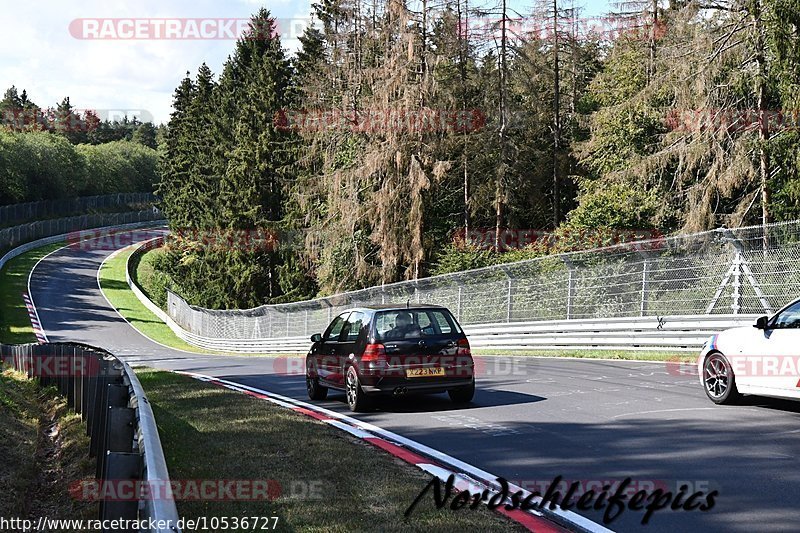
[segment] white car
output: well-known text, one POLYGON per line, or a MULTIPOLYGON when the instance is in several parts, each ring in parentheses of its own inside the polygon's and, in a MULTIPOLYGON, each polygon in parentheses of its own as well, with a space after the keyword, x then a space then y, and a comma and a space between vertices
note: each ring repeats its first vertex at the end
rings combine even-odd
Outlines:
POLYGON ((698 360, 698 369, 700 380, 709 399, 718 404, 727 404, 735 402, 744 394, 748 394, 800 400, 800 298, 789 304, 770 317, 760 317, 753 326, 733 328, 712 336, 705 344, 698 360))

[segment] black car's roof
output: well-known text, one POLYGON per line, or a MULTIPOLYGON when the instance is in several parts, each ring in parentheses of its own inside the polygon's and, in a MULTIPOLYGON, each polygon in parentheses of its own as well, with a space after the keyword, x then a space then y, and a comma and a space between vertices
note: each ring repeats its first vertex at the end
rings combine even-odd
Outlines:
POLYGON ((375 304, 348 309, 348 311, 358 311, 362 310, 371 311, 390 311, 394 310, 399 311, 403 310, 426 309, 447 309, 443 306, 430 304, 408 304, 405 303, 401 304, 375 304))

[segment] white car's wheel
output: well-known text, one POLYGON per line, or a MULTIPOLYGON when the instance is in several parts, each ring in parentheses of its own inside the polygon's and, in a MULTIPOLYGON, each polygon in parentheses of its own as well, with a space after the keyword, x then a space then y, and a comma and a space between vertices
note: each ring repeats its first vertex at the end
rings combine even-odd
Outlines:
POLYGON ((729 363, 722 353, 716 352, 706 357, 703 366, 703 375, 704 389, 710 400, 717 404, 729 404, 734 403, 742 397, 736 386, 735 376, 729 363))

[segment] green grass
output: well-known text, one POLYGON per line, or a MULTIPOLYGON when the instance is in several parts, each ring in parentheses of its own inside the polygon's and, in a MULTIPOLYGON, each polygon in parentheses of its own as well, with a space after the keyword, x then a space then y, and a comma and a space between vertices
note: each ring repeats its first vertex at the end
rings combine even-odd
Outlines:
POLYGON ((30 271, 39 260, 46 255, 64 246, 64 243, 49 245, 29 251, 9 261, 0 273, 0 327, 0 342, 8 344, 18 344, 36 342, 37 340, 32 328, 29 316, 22 295, 26 291, 30 271))
POLYGON ((163 247, 158 247, 147 250, 137 258, 131 259, 133 270, 134 280, 148 298, 161 308, 162 310, 166 310, 166 299, 167 301, 166 289, 169 283, 168 276, 156 269, 155 264, 165 252, 163 247))
POLYGON ((55 388, 41 389, 35 381, 26 379, 24 375, 9 369, 0 372, 0 456, 3 465, 0 469, 0 517, 36 518, 43 516, 62 519, 79 518, 96 518, 97 504, 73 500, 66 489, 71 483, 94 477, 94 462, 88 458, 89 441, 79 416, 69 411, 64 398, 59 396, 55 388))
POLYGON ((137 373, 153 407, 171 480, 275 480, 282 489, 282 495, 273 501, 177 501, 178 514, 187 518, 210 517, 279 516, 278 529, 282 531, 420 531, 478 531, 517 530, 515 524, 485 508, 456 511, 435 509, 432 497, 426 496, 408 520, 402 513, 430 480, 429 475, 335 428, 273 404, 173 373, 139 368, 137 373), (322 498, 303 498, 293 485, 308 487, 320 486, 322 498))
MULTIPOLYGON (((130 289, 126 279, 126 266, 128 259, 133 252, 133 247, 122 250, 109 257, 102 265, 99 275, 101 289, 106 297, 120 314, 136 329, 141 333, 152 340, 168 347, 201 354, 214 355, 231 355, 273 357, 297 354, 282 354, 278 353, 268 354, 233 354, 208 350, 194 346, 180 339, 170 328, 146 307, 142 303, 130 289)), ((142 261, 139 265, 148 264, 142 261)))
POLYGON ((213 353, 206 350, 193 346, 178 338, 170 328, 142 304, 129 287, 126 280, 126 264, 134 248, 127 248, 108 258, 103 264, 99 273, 100 287, 106 297, 122 316, 137 330, 154 341, 173 348, 198 353, 213 353))
POLYGON ((656 362, 671 361, 685 361, 692 362, 697 360, 697 354, 693 352, 677 351, 637 351, 615 350, 502 350, 487 348, 472 349, 472 353, 479 355, 550 357, 563 357, 585 359, 606 359, 652 361, 656 362))

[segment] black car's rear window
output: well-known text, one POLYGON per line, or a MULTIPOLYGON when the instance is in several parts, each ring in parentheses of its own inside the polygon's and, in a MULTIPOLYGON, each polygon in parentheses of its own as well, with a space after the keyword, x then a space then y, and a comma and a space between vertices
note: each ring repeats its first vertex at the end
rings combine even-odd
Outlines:
POLYGON ((404 310, 381 311, 375 314, 375 328, 376 340, 390 340, 415 339, 430 336, 461 334, 462 331, 449 311, 441 309, 402 309, 404 310))

